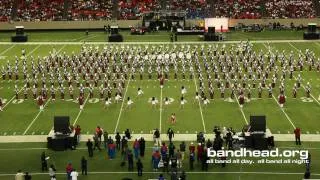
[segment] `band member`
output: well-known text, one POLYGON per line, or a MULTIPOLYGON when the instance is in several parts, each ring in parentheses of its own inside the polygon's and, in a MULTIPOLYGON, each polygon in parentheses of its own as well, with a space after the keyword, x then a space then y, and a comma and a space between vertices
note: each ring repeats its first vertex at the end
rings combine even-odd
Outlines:
POLYGON ((90 84, 89 91, 89 98, 92 99, 93 97, 93 88, 92 84, 90 84))
POLYGON ((295 82, 293 89, 293 98, 297 98, 297 84, 295 82))
POLYGON ((120 94, 117 92, 115 95, 115 103, 117 103, 122 100, 120 99, 122 98, 120 94))
POLYGON ((271 98, 272 98, 272 89, 271 84, 269 84, 268 89, 268 97, 271 98))
POLYGON ((80 108, 80 110, 83 110, 84 106, 84 96, 79 96, 78 100, 80 108))
POLYGON ((61 99, 64 100, 65 98, 64 87, 62 86, 64 85, 60 86, 59 90, 60 90, 61 99))
POLYGON ((245 94, 241 93, 238 99, 239 99, 239 102, 240 108, 243 108, 245 101, 244 95, 245 94))
POLYGON ((154 97, 151 98, 151 103, 152 107, 156 108, 157 103, 158 105, 158 100, 154 97))
POLYGON ((221 99, 222 98, 226 97, 224 96, 225 92, 225 86, 224 88, 223 83, 220 88, 221 95, 221 99))
POLYGON ((311 86, 309 82, 307 82, 307 84, 305 88, 306 90, 306 97, 309 98, 310 98, 311 90, 311 86))
POLYGON ((111 104, 111 99, 107 96, 105 99, 105 109, 109 109, 108 108, 111 104))
POLYGON ((38 98, 38 104, 41 112, 44 108, 44 99, 42 95, 41 94, 38 98))
POLYGON ((299 73, 296 81, 297 85, 297 88, 300 88, 301 84, 301 81, 302 79, 300 74, 299 73))
POLYGON ((258 87, 258 98, 262 98, 262 89, 261 82, 258 87))
POLYGON ((137 93, 138 98, 139 97, 143 95, 144 93, 140 87, 139 86, 137 93))
POLYGON ((194 102, 198 101, 202 98, 201 97, 197 91, 195 94, 195 97, 194 102))
POLYGON ((210 103, 209 98, 208 100, 206 96, 205 95, 203 99, 203 103, 206 107, 208 103, 209 104, 210 103))
POLYGON ((28 87, 27 89, 25 85, 24 90, 24 98, 25 100, 28 99, 28 87))
POLYGON ((54 86, 51 86, 50 90, 51 92, 51 97, 54 102, 55 100, 55 90, 54 86))
POLYGON ((184 96, 187 92, 186 88, 183 86, 181 88, 181 95, 184 96))
POLYGON ((284 94, 282 93, 281 92, 278 98, 279 100, 278 99, 280 107, 283 108, 286 98, 284 94))
POLYGON ((180 98, 180 107, 181 109, 185 107, 184 106, 186 103, 186 101, 183 96, 180 98))
POLYGON ((74 99, 74 95, 73 90, 74 90, 72 85, 69 86, 69 91, 70 99, 74 99))
POLYGON ((165 79, 164 79, 163 75, 160 75, 159 82, 160 80, 160 88, 163 88, 165 79))
POLYGON ((133 102, 130 98, 129 96, 127 99, 127 108, 130 109, 133 103, 133 102))
POLYGON ((175 113, 172 113, 171 117, 170 118, 170 122, 173 124, 177 123, 176 122, 176 117, 175 113))
POLYGON ((170 104, 169 98, 167 97, 165 97, 164 101, 164 105, 167 106, 170 104))
POLYGON ((34 85, 32 90, 33 98, 35 101, 37 98, 37 89, 34 85))
POLYGON ((14 89, 15 93, 15 97, 18 101, 19 97, 18 95, 19 93, 18 86, 16 84, 15 87, 15 91, 14 89))

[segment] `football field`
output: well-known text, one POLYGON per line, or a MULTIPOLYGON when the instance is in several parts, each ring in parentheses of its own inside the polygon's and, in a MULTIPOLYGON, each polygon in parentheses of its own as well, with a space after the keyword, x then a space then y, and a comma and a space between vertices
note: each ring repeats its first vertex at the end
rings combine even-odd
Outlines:
MULTIPOLYGON (((70 116, 71 123, 81 125, 84 134, 92 134, 98 124, 110 133, 123 132, 127 127, 134 133, 149 134, 157 127, 164 134, 169 127, 174 129, 176 133, 187 134, 195 134, 199 132, 212 132, 213 126, 232 127, 238 131, 249 121, 250 115, 267 115, 267 126, 273 134, 285 134, 292 133, 294 127, 300 127, 303 134, 319 134, 320 128, 317 124, 320 116, 320 105, 319 101, 320 87, 320 74, 314 67, 310 72, 305 65, 303 72, 295 71, 291 80, 286 76, 285 83, 287 101, 284 108, 278 106, 279 84, 273 89, 273 98, 268 98, 267 90, 263 89, 262 98, 257 98, 257 89, 252 89, 252 97, 250 101, 245 103, 244 107, 240 109, 237 99, 230 99, 230 89, 226 89, 225 98, 221 98, 219 89, 215 88, 215 96, 208 105, 194 100, 195 93, 199 90, 199 79, 195 76, 190 79, 188 74, 184 80, 180 74, 176 80, 171 73, 165 83, 164 89, 159 87, 159 82, 155 74, 149 79, 147 73, 143 74, 142 81, 137 74, 134 79, 128 78, 125 83, 123 99, 125 100, 118 103, 112 103, 108 109, 104 108, 104 100, 99 98, 99 89, 94 88, 94 98, 89 98, 89 93, 85 93, 84 111, 79 110, 78 101, 69 99, 66 92, 66 100, 61 100, 58 92, 56 100, 52 100, 49 94, 44 111, 39 111, 37 103, 28 92, 28 99, 24 99, 23 87, 25 83, 20 73, 20 79, 1 80, 0 87, 0 93, 4 103, 4 110, 0 114, 1 123, 0 130, 0 135, 47 135, 53 127, 53 117, 61 115, 70 116), (302 80, 301 86, 298 90, 297 98, 293 98, 292 93, 293 85, 298 74, 301 74, 302 80), (183 85, 187 90, 185 97, 186 103, 182 109, 180 105, 181 89, 183 85), (308 81, 311 86, 311 98, 306 98, 305 88, 308 81), (173 125, 169 122, 169 118, 172 113, 176 113, 177 123, 173 125), (160 101, 156 107, 152 106, 150 100, 153 96, 160 101), (128 96, 134 101, 132 107, 128 108, 126 102, 128 96), (15 98, 14 85, 19 87, 19 99, 15 98), (137 88, 141 88, 144 92, 143 96, 137 97, 137 88), (165 107, 162 100, 167 97, 171 104, 165 107)), ((30 67, 31 57, 35 58, 47 56, 54 49, 60 54, 80 53, 82 43, 75 43, 71 44, 57 43, 53 44, 47 43, 17 44, 0 44, 0 65, 5 66, 9 60, 10 64, 15 64, 15 56, 20 57, 22 48, 26 50, 27 62, 30 67)), ((286 42, 258 41, 253 43, 253 49, 257 54, 261 51, 265 54, 278 51, 293 52, 296 58, 300 53, 304 53, 307 48, 314 52, 316 57, 320 57, 320 42, 286 42)), ((175 45, 177 49, 188 45, 188 43, 174 45, 170 44, 153 44, 157 47, 162 46, 171 48, 175 45)), ((144 46, 144 43, 112 45, 116 47, 127 46, 144 46)), ((103 49, 103 43, 93 43, 86 45, 103 49)), ((225 44, 227 50, 238 42, 230 42, 225 44)), ((190 44, 191 47, 200 49, 200 44, 190 44)), ((271 83, 271 78, 266 81, 271 83)), ((220 47, 224 44, 219 43, 220 47)))
MULTIPOLYGON (((0 97, 3 103, 3 111, 0 111, 0 180, 10 180, 18 169, 31 172, 33 179, 46 179, 48 174, 40 171, 40 155, 43 150, 50 157, 49 164, 54 164, 57 168, 57 177, 62 180, 65 176, 64 166, 71 161, 79 173, 80 158, 88 155, 85 143, 81 142, 77 150, 58 152, 48 150, 43 140, 53 128, 53 120, 55 116, 70 116, 70 124, 81 126, 84 141, 94 133, 96 127, 100 126, 111 135, 117 132, 123 133, 128 127, 135 137, 152 137, 153 130, 157 128, 161 131, 163 139, 167 140, 166 133, 168 128, 172 128, 176 135, 175 144, 176 148, 183 139, 189 145, 190 141, 195 141, 197 132, 205 132, 212 140, 213 126, 232 127, 237 133, 250 122, 250 115, 265 115, 268 128, 275 137, 276 147, 283 149, 308 150, 312 155, 312 178, 320 178, 319 158, 320 127, 318 123, 320 119, 320 73, 317 67, 320 56, 320 41, 304 41, 300 39, 301 32, 274 32, 250 33, 236 32, 225 35, 229 41, 208 43, 200 41, 198 36, 179 37, 179 42, 170 44, 167 32, 142 36, 125 35, 126 42, 111 44, 103 42, 106 34, 93 31, 88 37, 81 32, 68 33, 54 32, 51 37, 47 32, 30 32, 30 43, 21 43, 0 42, 0 97), (65 99, 61 99, 57 80, 54 85, 56 99, 51 96, 49 74, 43 74, 49 95, 44 102, 44 110, 40 111, 37 102, 33 97, 31 88, 25 90, 26 81, 23 77, 23 60, 21 56, 23 48, 26 53, 26 66, 31 77, 33 64, 38 68, 39 59, 46 59, 53 54, 60 57, 74 57, 83 53, 83 46, 99 54, 105 51, 115 53, 120 57, 121 52, 132 52, 132 58, 139 55, 147 65, 150 59, 157 61, 151 56, 145 58, 136 53, 143 50, 161 52, 162 59, 167 59, 165 55, 175 53, 177 57, 182 51, 184 57, 177 58, 179 68, 176 79, 173 66, 169 66, 168 75, 162 89, 156 72, 156 64, 152 65, 152 74, 145 68, 141 78, 138 68, 134 74, 128 69, 122 92, 122 100, 116 103, 114 99, 116 88, 112 87, 111 104, 106 108, 105 103, 106 92, 103 98, 100 97, 100 88, 103 84, 103 80, 99 80, 97 87, 93 87, 93 97, 89 97, 89 87, 84 88, 84 109, 80 111, 78 99, 79 89, 73 81, 75 99, 69 96, 67 79, 62 82, 65 88, 65 99), (245 44, 243 39, 250 40, 251 54, 264 57, 266 66, 270 57, 283 52, 287 60, 292 53, 295 66, 300 56, 304 61, 306 49, 314 55, 314 63, 309 71, 309 64, 305 61, 303 70, 296 69, 293 73, 293 78, 289 77, 290 68, 286 65, 284 83, 286 102, 282 109, 278 102, 282 73, 280 55, 274 65, 278 67, 278 79, 269 98, 267 86, 272 83, 273 69, 265 80, 266 87, 262 87, 262 96, 259 97, 259 83, 263 82, 261 77, 254 80, 248 78, 249 73, 244 71, 244 61, 239 61, 238 65, 243 71, 236 73, 243 78, 231 78, 230 82, 242 86, 246 83, 244 90, 245 102, 241 109, 238 99, 238 90, 232 98, 232 87, 226 88, 223 98, 213 71, 209 74, 213 80, 214 96, 210 98, 208 74, 205 69, 206 63, 210 61, 210 56, 200 55, 202 51, 206 54, 213 53, 212 48, 217 45, 217 51, 220 55, 223 50, 234 57, 235 50, 245 44), (302 146, 295 146, 293 131, 296 126, 302 129, 302 146), (8 65, 12 68, 13 74, 11 80, 7 76, 2 80, 2 66, 7 69, 8 65), (195 99, 196 92, 200 93, 203 88, 209 103, 205 104, 203 99, 195 99), (297 90, 297 98, 293 97, 293 88, 300 75, 302 84, 297 90), (185 78, 181 72, 183 61, 194 67, 194 71, 190 72, 187 64, 185 78), (172 124, 169 120, 173 112, 176 116, 176 123, 172 124), (16 64, 19 70, 17 80, 13 71, 16 64), (198 61, 193 54, 190 60, 187 56, 190 52, 197 53, 198 61), (307 86, 311 87, 310 98, 306 92, 307 86), (128 96, 134 102, 128 107, 128 96), (138 87, 144 92, 138 97, 138 87), (181 105, 181 96, 185 97, 184 105, 181 105), (152 105, 152 97, 156 98, 156 105, 152 105), (181 88, 186 88, 186 93, 182 95, 181 88), (201 67, 201 73, 197 72, 197 67, 201 67), (200 88, 201 78, 203 83, 200 88), (42 137, 39 142, 37 137, 42 137), (247 80, 243 80, 246 74, 247 80)), ((208 172, 203 172, 198 161, 194 172, 188 169, 189 161, 185 158, 183 168, 187 173, 188 179, 242 179, 253 180, 258 178, 265 179, 302 179, 306 164, 232 164, 223 169, 218 165, 210 165, 208 172)), ((127 177, 140 180, 156 178, 160 172, 154 172, 151 166, 152 142, 147 141, 146 157, 142 158, 145 174, 141 179, 133 172, 127 172, 127 167, 119 167, 121 160, 121 154, 117 152, 116 158, 112 161, 107 159, 106 151, 94 152, 94 157, 88 160, 90 175, 78 177, 85 180, 116 179, 127 177)), ((218 59, 213 60, 219 66, 218 77, 224 77, 218 59)), ((42 80, 42 74, 38 74, 39 93, 42 80)), ((3 33, 0 37, 6 41, 8 35, 3 33)), ((65 70, 60 65, 59 70, 62 75, 65 70)), ((161 66, 161 73, 165 71, 166 66, 161 66)), ((86 84, 81 75, 80 83, 86 84)), ((221 83, 226 84, 226 79, 222 78, 221 83)), ((228 61, 221 60, 226 66, 228 61)), ((128 147, 132 147, 131 141, 128 147)))

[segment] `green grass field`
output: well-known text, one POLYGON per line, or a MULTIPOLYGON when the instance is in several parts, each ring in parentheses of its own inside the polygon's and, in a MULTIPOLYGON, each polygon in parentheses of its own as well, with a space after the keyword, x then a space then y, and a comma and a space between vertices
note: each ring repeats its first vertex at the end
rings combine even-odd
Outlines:
MULTIPOLYGON (((230 89, 226 90, 225 98, 220 98, 220 91, 215 86, 215 98, 206 106, 194 100, 195 92, 199 90, 199 81, 198 77, 190 79, 186 72, 186 79, 182 79, 181 74, 176 81, 171 73, 163 89, 159 89, 159 83, 154 74, 150 81, 145 73, 142 81, 137 74, 134 80, 130 79, 125 81, 124 98, 131 97, 135 103, 130 109, 126 109, 126 101, 111 104, 108 109, 104 109, 104 101, 99 98, 99 89, 94 89, 94 98, 89 99, 87 89, 85 93, 86 101, 83 111, 80 111, 77 101, 68 100, 68 92, 66 88, 66 100, 61 100, 58 91, 56 101, 47 101, 44 111, 40 111, 30 92, 28 99, 24 100, 22 87, 25 83, 22 79, 21 69, 19 81, 6 79, 0 81, 0 96, 5 101, 4 109, 0 114, 0 136, 31 135, 47 135, 53 127, 53 117, 61 115, 70 116, 71 123, 81 125, 83 134, 92 134, 97 124, 110 133, 122 132, 128 127, 133 133, 150 134, 154 128, 159 128, 163 134, 170 126, 177 133, 193 135, 201 131, 212 133, 213 126, 232 127, 237 131, 241 131, 242 127, 249 121, 251 115, 267 115, 267 126, 273 134, 287 134, 293 132, 294 127, 300 127, 303 134, 319 134, 320 130, 318 123, 320 115, 320 73, 314 68, 308 72, 306 64, 303 72, 294 71, 295 78, 300 73, 303 79, 302 86, 298 90, 298 98, 293 98, 291 92, 296 79, 289 79, 287 74, 285 82, 287 101, 283 110, 279 106, 276 99, 279 94, 278 82, 273 92, 274 98, 268 98, 267 90, 263 89, 263 97, 259 100, 257 89, 252 89, 252 100, 240 109, 236 100, 230 100, 230 89), (180 107, 181 86, 185 86, 187 90, 186 98, 187 102, 182 110, 180 107), (304 87, 310 81, 312 98, 306 99, 304 87), (173 126, 168 120, 172 112, 177 114, 177 123, 173 126), (152 108, 149 100, 152 96, 160 100, 156 108, 152 108), (161 100, 166 97, 172 98, 173 102, 165 108, 161 100), (14 91, 15 84, 21 90, 19 94, 20 100, 15 100, 14 91), (142 97, 136 98, 138 86, 145 92, 142 97)), ((33 44, 18 44, 4 43, 0 44, 0 67, 6 65, 8 60, 13 66, 16 56, 20 57, 22 48, 26 50, 28 67, 31 67, 31 56, 35 58, 47 56, 55 48, 60 54, 80 53, 82 43, 80 41, 92 42, 93 47, 99 46, 102 51, 104 44, 93 44, 97 41, 104 41, 106 34, 98 32, 91 33, 88 37, 82 32, 56 32, 52 34, 46 32, 38 33, 30 33, 29 37, 33 44), (65 42, 75 42, 69 45, 65 42), (54 41, 58 44, 49 44, 54 41)), ((219 167, 210 167, 211 174, 196 173, 199 169, 187 176, 191 179, 255 179, 261 177, 261 179, 301 179, 304 169, 303 165, 298 166, 292 165, 279 166, 269 165, 232 165, 223 170, 219 167), (258 173, 244 173, 247 172, 266 172, 266 174, 258 173)), ((301 39, 301 32, 279 32, 246 33, 238 32, 227 34, 227 40, 267 40, 263 42, 253 43, 253 49, 257 54, 261 51, 265 54, 272 52, 284 50, 287 54, 292 51, 296 60, 300 50, 304 53, 307 48, 314 52, 317 60, 320 55, 320 42, 272 42, 273 39, 301 39)), ((17 169, 27 170, 35 173, 40 171, 40 154, 45 145, 41 143, 21 143, 15 144, 5 143, 0 145, 0 179, 12 179, 10 174, 15 173, 17 169)), ((106 161, 106 153, 93 157, 91 171, 96 173, 79 179, 120 179, 126 175, 138 179, 136 175, 126 174, 126 169, 117 168, 120 160, 106 161), (100 174, 98 172, 110 172, 100 174)), ((58 152, 47 151, 58 166, 58 171, 62 173, 66 162, 71 161, 77 164, 81 156, 86 154, 86 150, 81 149, 76 151, 58 152)), ((131 36, 125 32, 125 38, 127 42, 141 42, 141 44, 129 44, 130 48, 137 46, 145 47, 143 42, 165 42, 169 40, 168 34, 164 32, 143 36, 131 36)), ((314 159, 314 173, 320 172, 320 163, 317 159, 319 155, 319 143, 306 143, 301 148, 311 148, 314 159)), ((176 45, 178 50, 190 42, 199 41, 199 36, 187 36, 178 39, 186 43, 176 45)), ((152 173, 151 166, 146 166, 145 171, 150 172, 141 179, 156 178, 156 174, 152 173)), ((7 42, 9 33, 0 33, 0 38, 7 42)), ((293 146, 291 142, 278 142, 277 146, 293 146)), ((46 179, 47 175, 34 175, 34 179, 46 179)), ((228 52, 236 43, 225 43, 228 52)), ((191 44, 191 49, 196 48, 200 51, 200 45, 191 44)), ((173 48, 174 44, 164 44, 169 49, 173 48)), ((151 157, 147 157, 143 162, 147 165, 151 157)), ((160 48, 160 44, 155 44, 156 48, 160 48)), ((114 45, 121 48, 122 44, 114 45)), ((205 87, 208 84, 205 77, 205 87)), ((272 82, 268 78, 267 83, 272 82)), ((65 175, 59 175, 62 179, 65 175)), ((203 61, 200 62, 203 68, 203 61)), ((219 47, 223 46, 220 42, 219 47)))

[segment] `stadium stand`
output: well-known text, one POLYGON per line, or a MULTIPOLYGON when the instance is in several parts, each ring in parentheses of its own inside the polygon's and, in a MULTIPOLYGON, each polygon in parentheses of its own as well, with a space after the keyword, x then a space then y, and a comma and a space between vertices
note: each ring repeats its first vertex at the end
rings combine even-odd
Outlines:
POLYGON ((283 18, 315 18, 318 0, 287 0, 281 1, 273 0, 269 1, 265 0, 255 0, 251 1, 245 0, 213 0, 213 2, 205 0, 176 0, 168 1, 144 0, 50 0, 1 0, 0 5, 0 21, 4 22, 12 20, 23 21, 49 21, 72 20, 76 21, 83 20, 108 20, 113 18, 135 20, 141 18, 142 13, 153 11, 165 10, 180 11, 186 11, 186 19, 195 19, 215 16, 218 17, 228 17, 236 19, 283 18))
POLYGON ((120 0, 118 6, 119 4, 120 19, 138 19, 141 17, 142 13, 150 11, 156 11, 161 9, 161 7, 157 0, 134 0, 130 1, 124 0, 120 0))
POLYGON ((73 20, 102 20, 111 19, 113 5, 111 0, 105 0, 101 1, 95 0, 73 0, 71 10, 68 11, 68 19, 73 20))
POLYGON ((5 22, 5 21, 9 21, 10 20, 11 12, 12 14, 13 5, 13 3, 14 5, 13 0, 1 0, 0 3, 0 21, 5 22))
POLYGON ((267 16, 273 18, 314 18, 315 16, 315 9, 313 5, 312 0, 301 0, 281 1, 277 1, 276 0, 272 1, 266 2, 266 6, 267 16))
POLYGON ((62 20, 64 10, 63 8, 64 0, 19 0, 17 6, 17 16, 15 19, 19 21, 35 21, 62 20))

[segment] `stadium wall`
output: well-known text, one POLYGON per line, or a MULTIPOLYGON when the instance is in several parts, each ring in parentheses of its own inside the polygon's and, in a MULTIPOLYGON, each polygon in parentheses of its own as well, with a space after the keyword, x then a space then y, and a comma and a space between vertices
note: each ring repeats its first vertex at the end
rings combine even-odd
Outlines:
MULTIPOLYGON (((0 31, 7 31, 14 30, 16 26, 20 25, 24 26, 26 30, 75 30, 80 29, 78 30, 93 29, 102 29, 106 25, 117 25, 123 29, 127 29, 131 26, 137 26, 141 25, 141 20, 119 20, 115 21, 51 21, 29 22, 0 22, 0 31)), ((256 24, 267 24, 275 22, 279 22, 283 25, 289 25, 292 21, 296 26, 301 24, 305 26, 309 23, 316 23, 320 26, 320 18, 313 19, 229 19, 229 27, 233 27, 240 23, 247 25, 258 23, 256 24)), ((204 22, 204 20, 186 20, 186 26, 198 25, 204 22)))

